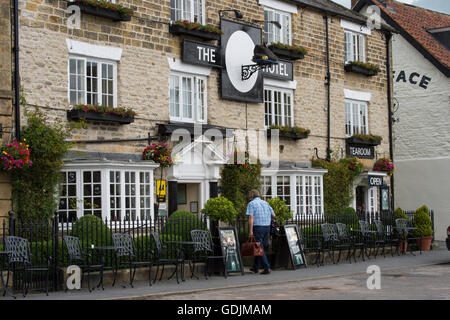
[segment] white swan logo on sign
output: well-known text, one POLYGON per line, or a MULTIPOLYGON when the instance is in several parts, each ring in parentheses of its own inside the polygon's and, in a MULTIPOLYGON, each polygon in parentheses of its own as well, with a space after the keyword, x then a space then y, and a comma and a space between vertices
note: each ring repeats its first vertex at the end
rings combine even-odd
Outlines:
POLYGON ((243 31, 236 31, 229 37, 225 52, 225 60, 228 76, 233 86, 239 91, 243 93, 249 92, 254 87, 258 77, 258 71, 249 79, 245 81, 242 81, 242 66, 254 64, 252 60, 255 44, 249 35, 243 31))

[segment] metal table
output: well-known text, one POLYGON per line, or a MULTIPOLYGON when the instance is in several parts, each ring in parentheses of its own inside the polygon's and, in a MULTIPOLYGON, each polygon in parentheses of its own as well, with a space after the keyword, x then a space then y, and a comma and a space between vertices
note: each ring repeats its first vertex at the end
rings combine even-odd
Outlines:
POLYGON ((199 278, 194 272, 192 262, 192 256, 187 255, 186 252, 186 248, 199 244, 198 242, 190 241, 165 241, 166 244, 177 244, 182 246, 182 255, 183 253, 182 261, 183 259, 182 268, 182 281, 185 281, 185 275, 184 262, 186 259, 189 263, 189 267, 191 272, 191 278, 194 277, 199 278), (185 258, 188 257, 187 259, 185 258))
MULTIPOLYGON (((113 270, 114 267, 105 267, 105 253, 108 251, 115 251, 116 249, 120 249, 123 247, 105 246, 101 246, 95 247, 89 247, 88 249, 93 251, 97 251, 101 259, 102 269, 101 273, 101 278, 99 284, 98 283, 97 288, 101 286, 102 286, 102 290, 104 290, 103 281, 103 272, 105 269, 108 270, 113 270)), ((117 255, 114 255, 115 263, 117 263, 116 256, 117 255)))

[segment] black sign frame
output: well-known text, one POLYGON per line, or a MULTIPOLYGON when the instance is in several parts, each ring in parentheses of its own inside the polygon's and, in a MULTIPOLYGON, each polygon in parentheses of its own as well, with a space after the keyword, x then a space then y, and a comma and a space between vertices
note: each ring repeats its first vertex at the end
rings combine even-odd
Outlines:
POLYGON ((185 38, 183 42, 182 55, 182 61, 186 63, 211 67, 222 68, 221 50, 219 46, 212 45, 186 39, 185 38), (198 51, 197 49, 199 46, 205 49, 210 49, 208 50, 214 49, 216 53, 215 57, 217 62, 208 62, 198 58, 198 51))
POLYGON ((374 159, 375 157, 375 151, 374 146, 370 146, 362 144, 358 144, 348 143, 347 141, 346 148, 347 157, 352 158, 356 157, 364 159, 374 159), (356 154, 352 153, 352 148, 357 148, 361 149, 368 150, 369 154, 370 155, 360 154, 356 154))
POLYGON ((240 251, 240 244, 236 228, 234 227, 219 227, 218 229, 220 245, 221 247, 222 253, 225 258, 225 267, 226 273, 235 272, 241 272, 242 275, 244 275, 244 267, 241 256, 240 251), (240 264, 236 268, 232 268, 233 264, 234 263, 240 264), (232 234, 232 238, 224 236, 232 234))
POLYGON ((384 181, 383 176, 371 175, 369 173, 368 178, 368 183, 369 187, 382 187, 384 185, 384 181), (374 180, 372 179, 376 179, 376 183, 373 183, 374 180), (378 181, 381 181, 381 183, 378 183, 378 181))
POLYGON ((306 256, 305 256, 302 244, 300 240, 301 239, 298 230, 297 225, 293 224, 289 224, 284 226, 285 233, 286 237, 287 245, 289 249, 290 256, 292 268, 294 270, 302 266, 307 267, 306 256))
POLYGON ((294 66, 292 61, 284 60, 279 59, 277 65, 274 65, 264 68, 262 72, 264 78, 269 78, 281 80, 286 81, 293 81, 294 77, 294 66), (287 76, 280 75, 280 72, 276 73, 271 73, 267 70, 272 68, 280 70, 282 64, 286 65, 288 69, 287 76))

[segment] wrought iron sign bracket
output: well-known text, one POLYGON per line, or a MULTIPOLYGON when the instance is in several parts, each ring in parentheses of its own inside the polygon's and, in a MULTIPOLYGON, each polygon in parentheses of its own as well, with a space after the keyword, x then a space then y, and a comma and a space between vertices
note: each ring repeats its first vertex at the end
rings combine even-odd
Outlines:
POLYGON ((271 65, 275 65, 279 63, 271 60, 270 63, 258 63, 250 65, 242 65, 241 68, 241 81, 245 81, 251 78, 251 76, 259 70, 263 70, 267 67, 271 65))

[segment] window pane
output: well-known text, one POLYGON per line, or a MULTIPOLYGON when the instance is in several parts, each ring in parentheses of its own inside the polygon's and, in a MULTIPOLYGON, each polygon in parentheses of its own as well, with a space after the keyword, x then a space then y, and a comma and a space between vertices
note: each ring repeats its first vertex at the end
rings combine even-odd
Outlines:
POLYGON ((183 77, 182 80, 183 100, 183 118, 191 119, 192 117, 192 79, 190 78, 183 77))
POLYGON ((265 89, 267 90, 264 90, 265 116, 265 126, 269 126, 272 125, 272 92, 273 91, 265 89))

